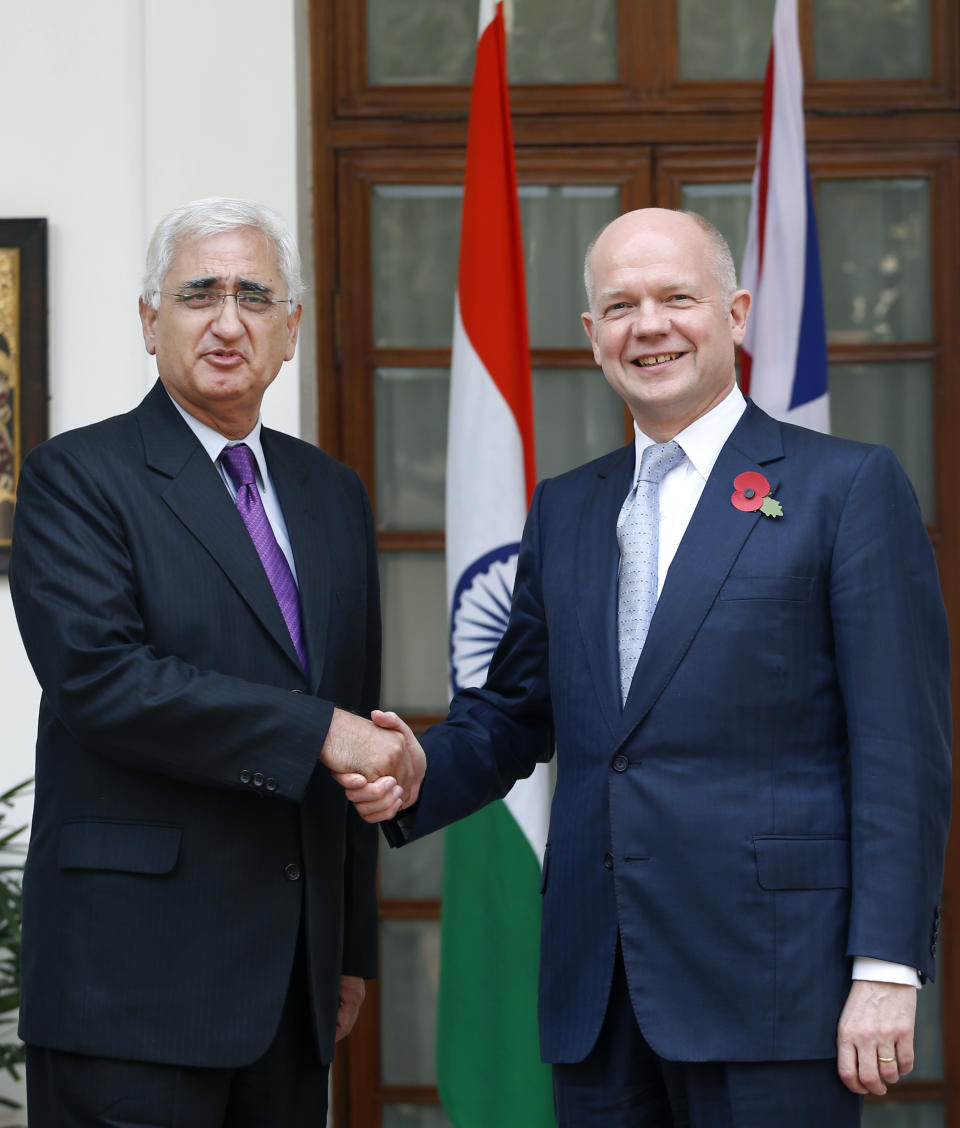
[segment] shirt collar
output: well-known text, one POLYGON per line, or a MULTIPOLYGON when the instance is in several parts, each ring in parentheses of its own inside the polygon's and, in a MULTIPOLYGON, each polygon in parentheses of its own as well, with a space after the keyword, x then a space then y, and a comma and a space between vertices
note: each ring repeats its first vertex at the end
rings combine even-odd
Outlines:
POLYGON ((261 441, 262 420, 259 415, 254 427, 248 435, 238 440, 228 440, 223 435, 188 412, 171 396, 171 402, 183 418, 213 462, 217 463, 220 455, 226 447, 243 443, 249 447, 253 454, 261 483, 266 482, 265 459, 261 441))
MULTIPOLYGON (((737 424, 746 407, 746 401, 738 386, 734 384, 727 396, 711 410, 699 417, 674 437, 683 449, 687 460, 700 477, 706 480, 709 476, 722 448, 737 424)), ((655 440, 647 436, 634 421, 635 441, 635 466, 633 480, 635 485, 643 451, 648 446, 655 444, 655 440)))

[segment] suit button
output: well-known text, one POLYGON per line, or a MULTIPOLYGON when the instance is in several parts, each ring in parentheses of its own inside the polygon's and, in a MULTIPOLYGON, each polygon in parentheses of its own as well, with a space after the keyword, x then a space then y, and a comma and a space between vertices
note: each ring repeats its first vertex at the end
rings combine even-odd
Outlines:
POLYGON ((613 757, 611 764, 612 769, 619 773, 625 772, 629 766, 629 761, 626 755, 619 753, 613 757))
POLYGON ((301 870, 299 865, 295 863, 288 863, 284 868, 284 876, 290 881, 298 881, 301 877, 301 870))
POLYGON ((239 779, 241 783, 245 784, 249 784, 252 778, 252 774, 248 769, 243 769, 239 774, 239 779))
POLYGON ((267 777, 265 784, 266 790, 272 792, 277 790, 278 785, 277 780, 272 777, 267 777))
POLYGON ((264 775, 260 772, 256 772, 252 778, 253 785, 258 788, 263 786, 265 779, 264 775))
POLYGON ((613 870, 614 866, 613 858, 611 853, 607 852, 604 856, 603 863, 604 867, 608 870, 613 870))

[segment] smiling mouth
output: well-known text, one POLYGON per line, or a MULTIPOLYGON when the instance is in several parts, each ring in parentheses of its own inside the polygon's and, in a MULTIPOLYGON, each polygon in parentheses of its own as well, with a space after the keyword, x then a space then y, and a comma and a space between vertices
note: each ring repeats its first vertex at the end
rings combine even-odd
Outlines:
POLYGON ((682 356, 683 352, 676 352, 674 353, 659 354, 653 356, 639 357, 632 361, 633 365, 640 367, 649 367, 675 360, 682 356))

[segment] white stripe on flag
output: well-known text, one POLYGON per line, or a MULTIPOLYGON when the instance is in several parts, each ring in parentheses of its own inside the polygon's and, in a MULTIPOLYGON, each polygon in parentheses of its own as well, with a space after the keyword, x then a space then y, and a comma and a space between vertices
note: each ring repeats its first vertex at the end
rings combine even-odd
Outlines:
POLYGON ((446 528, 447 607, 451 608, 454 589, 465 569, 490 549, 520 539, 527 510, 524 481, 523 446, 514 415, 474 347, 464 326, 458 296, 455 301, 447 457, 446 528))
MULTIPOLYGON (((455 306, 447 476, 447 567, 448 607, 452 607, 454 589, 465 569, 492 548, 519 540, 526 513, 522 441, 512 412, 476 352, 463 325, 458 299, 455 306)), ((530 778, 518 781, 504 800, 530 845, 541 865, 547 837, 550 787, 549 768, 541 763, 530 778)), ((485 669, 469 682, 482 685, 486 675, 485 669)))

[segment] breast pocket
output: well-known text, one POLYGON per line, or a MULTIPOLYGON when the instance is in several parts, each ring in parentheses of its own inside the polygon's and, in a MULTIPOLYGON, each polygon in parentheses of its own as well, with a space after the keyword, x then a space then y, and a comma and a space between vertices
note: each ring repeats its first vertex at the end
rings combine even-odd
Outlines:
POLYGON ((813 578, 787 575, 761 576, 748 576, 736 575, 729 577, 721 589, 718 598, 725 601, 738 600, 775 600, 797 602, 810 601, 813 588, 813 578))

